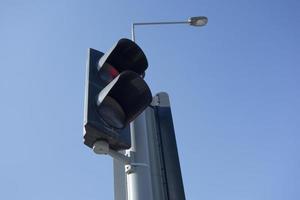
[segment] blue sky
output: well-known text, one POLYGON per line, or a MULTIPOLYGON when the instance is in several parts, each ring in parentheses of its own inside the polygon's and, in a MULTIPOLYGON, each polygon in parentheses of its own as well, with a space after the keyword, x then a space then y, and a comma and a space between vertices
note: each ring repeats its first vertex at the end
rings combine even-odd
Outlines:
POLYGON ((91 47, 105 52, 119 39, 123 37, 130 38, 131 23, 167 20, 184 20, 190 16, 205 15, 210 19, 206 27, 199 28, 182 25, 142 27, 136 28, 136 40, 146 53, 149 63, 146 80, 154 94, 165 90, 170 96, 185 189, 187 199, 224 200, 295 200, 300 198, 300 115, 300 36, 300 2, 295 0, 265 0, 239 1, 235 0, 167 1, 110 1, 106 0, 68 1, 35 1, 1 0, 0 5, 0 87, 1 94, 0 109, 1 132, 0 149, 0 199, 52 200, 113 199, 113 178, 111 157, 94 155, 82 142, 83 109, 85 68, 87 49, 91 47))

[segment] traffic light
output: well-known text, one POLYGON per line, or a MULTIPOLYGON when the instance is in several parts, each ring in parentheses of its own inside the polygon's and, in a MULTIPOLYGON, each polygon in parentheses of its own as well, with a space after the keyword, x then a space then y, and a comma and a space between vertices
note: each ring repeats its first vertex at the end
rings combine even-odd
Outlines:
POLYGON ((94 49, 89 49, 86 73, 85 90, 84 127, 84 144, 91 148, 97 140, 103 140, 109 143, 110 148, 115 150, 130 149, 131 143, 129 125, 139 114, 145 110, 152 100, 152 94, 147 84, 142 78, 148 66, 147 58, 140 47, 135 43, 128 39, 121 39, 105 54, 94 49))

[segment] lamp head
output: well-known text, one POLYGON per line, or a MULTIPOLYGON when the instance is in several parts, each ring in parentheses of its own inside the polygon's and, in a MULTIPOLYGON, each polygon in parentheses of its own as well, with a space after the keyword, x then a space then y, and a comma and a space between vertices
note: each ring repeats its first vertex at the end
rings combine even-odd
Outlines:
POLYGON ((205 26, 207 23, 208 22, 208 18, 204 16, 199 16, 195 17, 192 17, 188 19, 189 24, 193 26, 205 26))

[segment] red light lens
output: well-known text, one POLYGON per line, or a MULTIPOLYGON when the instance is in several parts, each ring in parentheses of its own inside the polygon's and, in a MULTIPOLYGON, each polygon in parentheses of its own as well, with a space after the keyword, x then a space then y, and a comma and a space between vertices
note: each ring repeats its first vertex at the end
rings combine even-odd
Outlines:
POLYGON ((119 75, 119 73, 114 67, 110 65, 109 69, 108 70, 108 71, 112 78, 114 78, 119 75))
POLYGON ((113 79, 119 75, 119 72, 111 65, 107 63, 105 63, 100 69, 100 75, 101 79, 107 82, 109 82, 113 80, 113 79))

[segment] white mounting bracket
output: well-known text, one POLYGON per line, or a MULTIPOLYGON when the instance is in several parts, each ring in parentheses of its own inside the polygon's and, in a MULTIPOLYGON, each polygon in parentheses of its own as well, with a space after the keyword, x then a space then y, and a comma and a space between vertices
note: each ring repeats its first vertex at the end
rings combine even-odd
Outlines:
POLYGON ((122 162, 127 165, 131 163, 131 158, 121 153, 116 151, 109 148, 109 144, 105 141, 101 140, 94 142, 93 149, 94 153, 99 154, 107 154, 116 159, 122 162))
POLYGON ((137 163, 133 162, 134 160, 134 152, 131 152, 131 151, 125 155, 121 153, 116 151, 109 148, 109 144, 105 141, 103 140, 99 140, 94 143, 93 148, 94 153, 102 155, 109 155, 115 159, 119 160, 120 161, 126 165, 125 170, 126 168, 126 173, 129 174, 135 171, 135 167, 149 167, 149 165, 144 163, 137 163))

